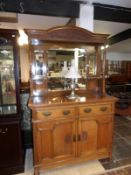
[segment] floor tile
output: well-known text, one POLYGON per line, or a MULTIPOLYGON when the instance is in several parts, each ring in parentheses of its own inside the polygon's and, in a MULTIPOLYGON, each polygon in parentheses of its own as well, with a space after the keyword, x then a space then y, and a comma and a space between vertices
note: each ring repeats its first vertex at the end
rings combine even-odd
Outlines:
POLYGON ((129 157, 131 157, 131 147, 126 141, 122 139, 117 139, 119 140, 116 140, 114 145, 113 146, 113 154, 116 158, 116 160, 123 159, 129 157))
POLYGON ((114 119, 115 126, 119 126, 127 123, 128 121, 129 120, 124 117, 120 116, 115 116, 114 119))
POLYGON ((131 128, 130 121, 126 117, 116 116, 115 119, 115 127, 113 139, 113 149, 112 160, 108 160, 102 161, 101 162, 105 169, 110 169, 114 168, 131 163, 131 128))
POLYGON ((119 161, 112 160, 108 162, 103 164, 102 162, 102 164, 103 166, 106 170, 118 167, 122 166, 121 165, 119 161))
POLYGON ((131 136, 131 127, 130 127, 127 125, 119 125, 121 126, 116 126, 115 129, 116 132, 123 137, 127 136, 131 136))

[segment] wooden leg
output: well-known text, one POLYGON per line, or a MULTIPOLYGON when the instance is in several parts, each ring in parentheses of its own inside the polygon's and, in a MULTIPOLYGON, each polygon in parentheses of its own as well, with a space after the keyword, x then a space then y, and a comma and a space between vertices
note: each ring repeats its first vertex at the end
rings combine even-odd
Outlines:
POLYGON ((39 175, 39 170, 40 169, 36 168, 34 170, 34 175, 39 175))

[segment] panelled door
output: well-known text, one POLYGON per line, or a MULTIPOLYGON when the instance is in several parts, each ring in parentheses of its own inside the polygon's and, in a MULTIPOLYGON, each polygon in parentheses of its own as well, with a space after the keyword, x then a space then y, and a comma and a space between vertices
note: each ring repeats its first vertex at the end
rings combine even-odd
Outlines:
POLYGON ((76 120, 72 118, 72 119, 55 120, 46 122, 42 122, 35 124, 33 124, 34 129, 35 145, 33 146, 37 147, 35 149, 37 157, 35 155, 35 160, 37 163, 38 164, 42 161, 44 165, 46 165, 62 161, 63 162, 70 160, 75 158, 76 154, 76 138, 75 140, 76 134, 75 136, 76 130, 76 120))

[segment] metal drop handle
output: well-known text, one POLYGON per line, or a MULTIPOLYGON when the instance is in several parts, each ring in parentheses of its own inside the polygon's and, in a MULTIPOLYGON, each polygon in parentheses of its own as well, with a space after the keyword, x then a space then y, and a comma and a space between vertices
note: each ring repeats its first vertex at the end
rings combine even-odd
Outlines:
POLYGON ((84 111, 86 113, 88 113, 92 111, 92 109, 90 108, 85 108, 84 111))
POLYGON ((46 111, 42 113, 43 115, 47 117, 51 115, 52 113, 53 112, 46 111))
POLYGON ((104 106, 99 109, 104 112, 105 110, 106 112, 107 108, 108 107, 104 106))
POLYGON ((64 111, 63 110, 63 115, 67 115, 70 114, 70 111, 68 110, 64 111))

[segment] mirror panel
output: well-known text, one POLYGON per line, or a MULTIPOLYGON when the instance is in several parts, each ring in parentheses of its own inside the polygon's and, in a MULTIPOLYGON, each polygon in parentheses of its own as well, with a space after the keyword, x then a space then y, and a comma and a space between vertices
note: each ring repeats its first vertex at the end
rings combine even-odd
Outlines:
POLYGON ((48 64, 48 88, 51 89, 61 89, 61 88, 65 89, 69 88, 71 79, 66 79, 65 77, 71 66, 72 60, 74 60, 74 65, 76 69, 80 74, 81 76, 82 77, 76 80, 78 89, 79 88, 86 88, 86 81, 87 73, 89 73, 91 75, 96 75, 96 63, 95 48, 92 46, 88 46, 90 47, 86 47, 86 49, 80 48, 60 48, 54 49, 52 48, 48 50, 48 64))
POLYGON ((95 48, 90 46, 89 48, 88 46, 88 57, 89 71, 89 75, 95 76, 97 73, 97 66, 96 53, 95 48))
MULTIPOLYGON (((86 83, 86 77, 91 76, 96 76, 97 74, 97 65, 96 51, 95 46, 84 46, 80 48, 68 47, 61 47, 57 46, 57 48, 55 44, 50 47, 49 48, 49 45, 47 50, 41 46, 34 46, 34 60, 32 64, 31 70, 32 80, 38 85, 43 84, 45 78, 49 79, 48 80, 48 90, 59 90, 66 89, 70 88, 70 85, 71 79, 69 79, 65 78, 65 76, 69 70, 71 66, 72 60, 74 60, 74 66, 81 76, 82 77, 76 80, 77 86, 77 88, 86 88, 87 84, 86 83)), ((38 87, 36 91, 39 91, 38 87)), ((33 92, 36 93, 37 96, 37 92, 33 92)))

